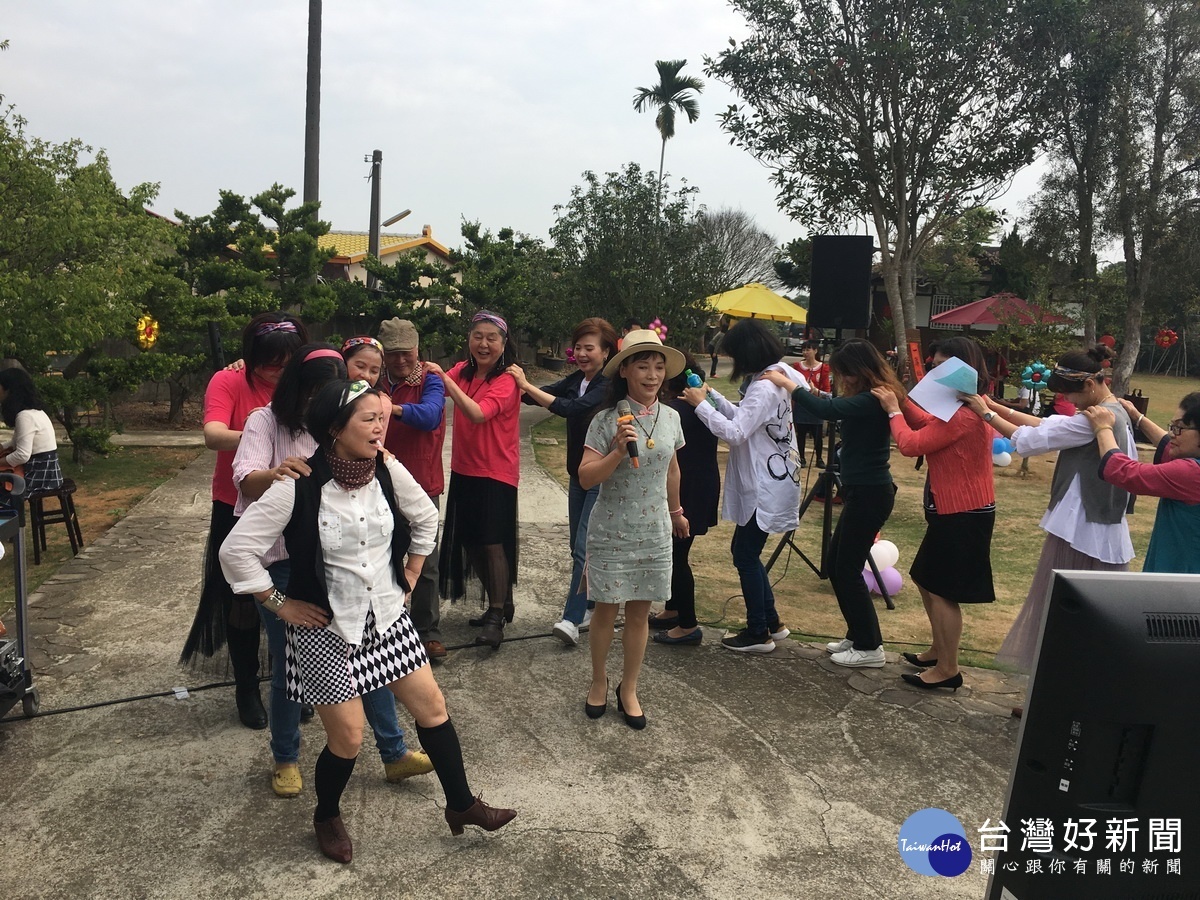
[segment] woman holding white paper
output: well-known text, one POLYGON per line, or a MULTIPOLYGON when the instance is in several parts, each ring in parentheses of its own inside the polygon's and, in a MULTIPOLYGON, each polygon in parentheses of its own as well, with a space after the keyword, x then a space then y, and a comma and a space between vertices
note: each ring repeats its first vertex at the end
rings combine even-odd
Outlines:
MULTIPOLYGON (((903 456, 925 456, 929 465, 923 500, 927 530, 909 572, 922 597, 932 634, 931 646, 922 653, 903 653, 905 660, 927 672, 901 675, 912 686, 929 689, 943 687, 955 690, 964 683, 957 661, 962 631, 961 603, 991 603, 995 599, 989 549, 995 521, 995 500, 991 456, 992 430, 967 406, 955 401, 959 408, 946 421, 910 402, 904 402, 886 386, 871 389, 888 415, 891 433, 903 456)), ((968 390, 983 394, 989 381, 985 357, 977 342, 965 337, 954 337, 933 345, 933 369, 924 379, 933 382, 938 367, 950 360, 961 360, 975 377, 968 390)), ((909 400, 918 400, 921 392, 914 390, 909 400)))

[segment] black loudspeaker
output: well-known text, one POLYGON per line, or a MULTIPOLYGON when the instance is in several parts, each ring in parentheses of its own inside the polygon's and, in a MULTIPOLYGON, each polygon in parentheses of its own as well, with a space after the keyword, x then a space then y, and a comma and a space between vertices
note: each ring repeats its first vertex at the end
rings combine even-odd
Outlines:
POLYGON ((872 236, 838 235, 813 236, 812 243, 810 297, 807 324, 825 329, 859 330, 869 328, 871 307, 871 275, 874 246, 872 236))

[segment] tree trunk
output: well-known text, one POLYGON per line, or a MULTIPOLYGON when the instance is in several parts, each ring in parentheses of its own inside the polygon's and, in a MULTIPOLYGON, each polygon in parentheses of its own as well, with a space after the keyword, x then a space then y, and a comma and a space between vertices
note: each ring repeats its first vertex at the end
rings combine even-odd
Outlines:
POLYGON ((657 193, 656 198, 656 218, 661 216, 662 187, 664 174, 665 148, 667 139, 664 137, 662 140, 660 154, 660 162, 657 193))
POLYGON ((1089 347, 1095 344, 1097 325, 1095 292, 1096 278, 1096 260, 1094 252, 1094 196, 1089 177, 1085 175, 1080 178, 1077 200, 1079 215, 1079 242, 1077 266, 1079 282, 1083 289, 1082 305, 1084 312, 1084 344, 1089 347))
POLYGON ((169 404, 168 423, 174 425, 182 424, 184 405, 191 394, 191 390, 181 378, 170 378, 168 381, 170 400, 169 404))

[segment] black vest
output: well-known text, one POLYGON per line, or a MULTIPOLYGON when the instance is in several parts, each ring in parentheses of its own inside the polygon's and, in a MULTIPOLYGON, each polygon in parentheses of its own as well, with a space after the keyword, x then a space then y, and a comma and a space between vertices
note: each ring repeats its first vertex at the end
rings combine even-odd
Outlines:
MULTIPOLYGON (((292 516, 282 532, 291 568, 286 596, 314 604, 331 613, 318 528, 318 518, 322 488, 333 476, 322 451, 318 450, 307 462, 312 470, 311 475, 299 478, 295 485, 295 500, 292 516)), ((394 520, 391 542, 392 563, 398 585, 407 593, 412 590, 404 574, 404 562, 411 540, 411 527, 397 507, 392 480, 380 454, 375 473, 394 520)))

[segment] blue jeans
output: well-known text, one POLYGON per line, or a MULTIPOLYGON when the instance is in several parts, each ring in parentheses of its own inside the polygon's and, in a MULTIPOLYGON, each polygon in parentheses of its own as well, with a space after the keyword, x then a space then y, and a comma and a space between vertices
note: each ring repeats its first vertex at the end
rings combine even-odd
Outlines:
POLYGON ((733 563, 738 572, 742 592, 746 608, 747 630, 755 635, 761 635, 778 622, 774 597, 767 572, 760 558, 768 536, 758 525, 755 513, 745 525, 736 526, 731 543, 731 551, 733 563))
MULTIPOLYGON (((272 665, 269 718, 271 734, 270 746, 276 764, 298 763, 300 742, 300 719, 301 705, 287 698, 285 653, 286 633, 284 622, 260 604, 256 604, 266 632, 272 665)), ((383 761, 387 763, 398 761, 408 752, 397 715, 394 695, 385 687, 368 693, 362 697, 365 715, 375 735, 376 746, 383 761)), ((290 562, 285 559, 271 565, 268 570, 276 588, 285 592, 290 575, 290 562)))
POLYGON ((563 618, 578 626, 582 622, 588 605, 586 590, 581 590, 586 556, 586 541, 588 525, 591 513, 599 493, 599 486, 584 490, 575 478, 571 478, 568 497, 569 527, 573 563, 571 580, 568 595, 563 614, 563 618))

